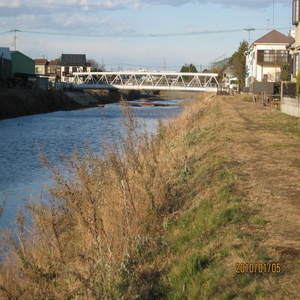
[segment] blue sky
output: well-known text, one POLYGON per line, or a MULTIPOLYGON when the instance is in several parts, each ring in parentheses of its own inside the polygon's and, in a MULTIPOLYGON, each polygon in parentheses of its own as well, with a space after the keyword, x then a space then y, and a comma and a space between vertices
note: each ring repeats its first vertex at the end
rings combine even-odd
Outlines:
POLYGON ((255 28, 250 33, 251 42, 261 37, 274 28, 285 34, 293 28, 291 24, 291 0, 254 0, 250 1, 228 0, 118 0, 107 0, 103 1, 83 0, 0 0, 0 47, 9 47, 13 49, 13 29, 21 30, 17 34, 17 49, 32 58, 45 58, 49 60, 57 58, 63 53, 85 53, 88 59, 93 59, 100 64, 104 64, 107 70, 116 70, 121 68, 125 70, 142 68, 156 70, 164 69, 178 71, 184 63, 194 63, 198 70, 208 67, 210 63, 217 59, 231 56, 238 48, 240 43, 244 40, 248 41, 249 35, 245 28, 255 28))

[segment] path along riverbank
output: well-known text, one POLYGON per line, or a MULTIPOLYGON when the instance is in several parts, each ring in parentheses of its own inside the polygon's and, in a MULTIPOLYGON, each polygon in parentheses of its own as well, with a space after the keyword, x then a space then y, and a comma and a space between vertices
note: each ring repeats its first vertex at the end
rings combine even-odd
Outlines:
POLYGON ((253 102, 251 98, 244 95, 233 97, 225 97, 219 96, 206 99, 197 111, 198 118, 191 113, 190 118, 194 124, 188 129, 190 146, 188 164, 192 174, 189 180, 189 194, 195 194, 185 215, 171 231, 168 241, 171 250, 165 252, 170 255, 158 256, 166 260, 166 281, 170 282, 172 297, 179 299, 188 295, 190 299, 263 299, 297 299, 300 295, 299 281, 300 275, 300 157, 300 124, 298 119, 284 114, 278 110, 269 108, 253 102))

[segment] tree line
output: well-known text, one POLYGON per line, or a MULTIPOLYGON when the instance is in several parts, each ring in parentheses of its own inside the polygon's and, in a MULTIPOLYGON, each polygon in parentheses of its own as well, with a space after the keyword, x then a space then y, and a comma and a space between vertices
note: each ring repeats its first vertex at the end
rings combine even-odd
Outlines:
MULTIPOLYGON (((222 79, 224 70, 229 66, 231 70, 235 78, 236 76, 241 87, 245 86, 244 85, 245 79, 246 57, 244 54, 248 49, 248 42, 246 41, 242 41, 239 46, 236 52, 229 58, 224 62, 226 63, 219 64, 215 63, 211 68, 203 70, 202 72, 204 73, 208 72, 213 73, 218 73, 220 79, 221 77, 222 79)), ((186 62, 181 68, 180 72, 198 72, 197 68, 192 63, 188 64, 186 62)))

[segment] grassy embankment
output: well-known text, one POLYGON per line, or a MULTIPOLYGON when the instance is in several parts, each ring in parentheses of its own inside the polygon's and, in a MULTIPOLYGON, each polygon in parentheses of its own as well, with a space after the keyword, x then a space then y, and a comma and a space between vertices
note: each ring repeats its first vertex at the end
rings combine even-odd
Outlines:
POLYGON ((247 193, 242 187, 247 178, 242 165, 232 161, 227 151, 227 146, 231 141, 227 133, 232 134, 230 122, 225 122, 218 102, 208 98, 189 105, 183 115, 168 125, 160 124, 157 136, 150 139, 145 135, 139 135, 141 128, 136 129, 136 121, 125 106, 126 117, 124 123, 127 133, 123 141, 122 154, 117 145, 108 146, 105 157, 99 157, 87 150, 86 157, 81 158, 76 155, 67 160, 71 178, 65 179, 49 165, 45 157, 41 157, 45 165, 52 170, 57 183, 51 191, 51 200, 49 204, 27 204, 34 222, 34 228, 26 229, 23 214, 17 220, 19 230, 17 238, 6 232, 3 242, 11 251, 1 265, 0 294, 2 298, 15 299, 182 299, 259 299, 279 297, 285 292, 280 282, 288 271, 272 274, 236 274, 236 262, 258 262, 267 263, 278 262, 281 258, 263 243, 269 236, 265 229, 266 222, 260 213, 260 208, 246 201, 247 193))

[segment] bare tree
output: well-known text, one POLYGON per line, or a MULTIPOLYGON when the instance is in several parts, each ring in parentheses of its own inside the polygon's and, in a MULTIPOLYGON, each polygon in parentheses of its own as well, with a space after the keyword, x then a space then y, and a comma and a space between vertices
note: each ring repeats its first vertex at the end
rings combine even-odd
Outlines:
POLYGON ((98 71, 104 71, 104 70, 103 66, 100 66, 98 62, 93 59, 89 59, 88 58, 87 63, 90 63, 91 65, 91 71, 98 72, 96 71, 100 72, 98 71))

